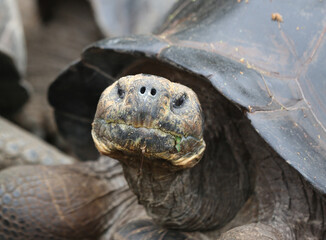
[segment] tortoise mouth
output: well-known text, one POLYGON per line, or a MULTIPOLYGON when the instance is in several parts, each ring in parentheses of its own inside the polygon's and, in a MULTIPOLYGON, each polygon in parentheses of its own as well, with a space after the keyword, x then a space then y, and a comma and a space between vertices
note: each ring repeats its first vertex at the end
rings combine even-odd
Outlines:
POLYGON ((182 168, 194 166, 200 159, 205 149, 205 142, 201 139, 190 136, 185 137, 171 132, 167 132, 157 128, 137 127, 125 123, 109 122, 103 119, 95 119, 93 123, 92 136, 96 146, 100 153, 110 156, 119 160, 125 159, 126 156, 122 157, 118 155, 129 155, 148 158, 152 160, 159 159, 165 160, 176 166, 182 167, 182 168))

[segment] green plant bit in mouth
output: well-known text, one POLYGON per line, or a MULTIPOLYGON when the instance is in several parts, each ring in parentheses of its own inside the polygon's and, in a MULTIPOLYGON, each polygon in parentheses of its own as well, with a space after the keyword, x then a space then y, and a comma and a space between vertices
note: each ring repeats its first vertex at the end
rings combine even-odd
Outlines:
POLYGON ((175 146, 178 152, 182 151, 181 150, 181 146, 180 144, 181 142, 181 137, 177 136, 175 137, 176 143, 176 145, 175 146))

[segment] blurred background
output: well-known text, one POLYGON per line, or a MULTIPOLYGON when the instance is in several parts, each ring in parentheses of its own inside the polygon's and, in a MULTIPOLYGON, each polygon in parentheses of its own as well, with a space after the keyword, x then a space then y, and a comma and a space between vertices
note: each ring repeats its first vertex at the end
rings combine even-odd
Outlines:
POLYGON ((20 111, 15 114, 12 118, 19 125, 51 143, 58 146, 66 151, 64 142, 57 133, 52 110, 47 100, 47 90, 50 84, 61 71, 80 55, 83 48, 89 44, 103 37, 95 22, 89 2, 82 0, 58 0, 54 1, 46 0, 18 0, 18 5, 21 15, 25 37, 27 57, 26 73, 24 78, 32 87, 29 100, 20 111))

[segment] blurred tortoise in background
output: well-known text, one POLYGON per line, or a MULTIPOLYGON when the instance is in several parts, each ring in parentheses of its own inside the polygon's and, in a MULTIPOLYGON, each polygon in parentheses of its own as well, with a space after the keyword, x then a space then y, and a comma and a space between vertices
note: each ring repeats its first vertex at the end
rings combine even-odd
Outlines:
MULTIPOLYGON (((26 56, 24 34, 21 20, 17 5, 15 1, 7 0, 4 0, 0 2, 0 71, 1 78, 0 81, 0 115, 11 118, 16 112, 20 110, 29 97, 30 86, 23 80, 26 69, 26 56)), ((25 131, 16 127, 11 123, 0 116, 0 170, 13 165, 34 164, 43 164, 47 165, 72 163, 76 160, 61 153, 53 147, 44 143, 25 131)))
MULTIPOLYGON (((52 109, 47 100, 47 91, 50 84, 65 66, 78 57, 82 48, 93 42, 99 40, 104 36, 100 34, 93 17, 91 8, 86 0, 60 0, 54 1, 40 0, 33 0, 29 1, 21 0, 13 0, 20 10, 22 22, 24 28, 27 56, 26 70, 24 77, 32 87, 29 99, 26 104, 12 115, 9 118, 18 125, 48 142, 53 144, 62 149, 69 151, 69 148, 59 136, 56 128, 52 109)), ((10 101, 5 102, 8 105, 10 101)))
POLYGON ((80 61, 75 63, 59 76, 49 90, 49 99, 55 110, 58 127, 80 156, 86 152, 96 157, 96 152, 91 143, 91 125, 98 104, 93 127, 93 136, 100 152, 118 159, 121 163, 128 184, 150 218, 146 216, 123 180, 120 167, 111 159, 66 166, 15 167, 1 172, 2 209, 7 208, 1 228, 6 229, 5 236, 15 239, 93 239, 101 235, 103 239, 325 239, 326 147, 325 81, 326 69, 322 66, 326 59, 326 25, 325 2, 316 0, 307 5, 305 1, 251 1, 247 4, 234 1, 198 1, 179 1, 159 31, 154 35, 135 36, 105 40, 97 43, 85 50, 80 61), (283 24, 271 21, 272 12, 279 12, 283 17, 283 24), (192 161, 178 161, 181 153, 191 157, 192 161), (191 91, 182 85, 189 87, 197 94, 200 107, 191 91), (27 208, 16 207, 22 202, 28 201, 27 208), (189 135, 193 145, 187 145, 189 135), (202 153, 204 143, 207 149, 202 153), (21 198, 26 191, 28 196, 21 198))
POLYGON ((24 36, 20 17, 15 1, 3 0, 0 3, 0 72, 1 76, 0 83, 0 114, 3 115, 9 116, 21 108, 28 98, 28 93, 26 83, 22 83, 21 80, 25 72, 26 64, 26 58, 24 36))
MULTIPOLYGON (((1 74, 0 84, 0 169, 14 165, 31 164, 43 164, 47 165, 72 163, 75 161, 73 158, 66 156, 53 147, 45 143, 23 130, 18 128, 8 121, 1 117, 1 115, 10 119, 14 118, 15 114, 20 111, 28 99, 31 88, 27 82, 23 80, 26 74, 26 54, 24 34, 20 15, 16 1, 4 0, 0 2, 0 76, 1 74)), ((26 121, 26 117, 22 121, 26 121)))

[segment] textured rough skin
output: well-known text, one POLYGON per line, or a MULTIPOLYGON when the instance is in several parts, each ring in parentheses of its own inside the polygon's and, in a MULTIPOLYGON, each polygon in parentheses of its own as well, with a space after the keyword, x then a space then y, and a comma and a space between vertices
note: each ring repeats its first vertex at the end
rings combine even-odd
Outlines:
MULTIPOLYGON (((123 77, 104 91, 98 105, 98 110, 96 114, 92 132, 95 143, 100 152, 115 158, 121 159, 125 158, 129 161, 133 156, 137 159, 143 158, 148 161, 159 160, 166 160, 175 166, 183 168, 194 166, 201 158, 205 149, 205 143, 203 140, 203 122, 200 104, 195 93, 188 88, 176 83, 172 83, 166 79, 158 77, 141 75, 123 77)), ((172 168, 169 164, 167 168, 172 168)), ((163 166, 167 164, 163 162, 163 166)))
MULTIPOLYGON (((135 198, 129 190, 123 177, 121 167, 116 161, 109 159, 103 159, 96 163, 91 163, 55 166, 25 166, 13 167, 1 172, 0 179, 0 197, 1 201, 0 210, 0 239, 19 239, 24 240, 31 239, 35 240, 48 239, 93 239, 97 238, 110 227, 111 231, 115 229, 115 224, 121 224, 127 216, 132 219, 132 213, 129 206, 135 205, 135 198)), ((136 206, 138 217, 142 215, 136 206)))

